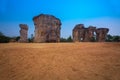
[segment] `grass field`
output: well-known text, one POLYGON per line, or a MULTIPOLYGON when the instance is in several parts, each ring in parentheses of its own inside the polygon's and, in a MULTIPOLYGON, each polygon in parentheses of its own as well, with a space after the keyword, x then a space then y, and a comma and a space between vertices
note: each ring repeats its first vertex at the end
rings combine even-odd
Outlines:
POLYGON ((9 43, 7 44, 0 44, 0 80, 120 80, 120 43, 9 43))

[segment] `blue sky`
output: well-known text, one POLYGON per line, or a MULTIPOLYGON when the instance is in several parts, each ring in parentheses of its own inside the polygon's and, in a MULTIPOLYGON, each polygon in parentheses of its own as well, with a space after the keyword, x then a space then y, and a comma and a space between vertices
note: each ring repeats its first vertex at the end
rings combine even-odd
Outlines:
POLYGON ((109 34, 116 35, 120 35, 120 0, 50 0, 52 1, 48 0, 0 0, 0 31, 4 33, 5 35, 10 36, 19 36, 19 23, 28 24, 29 28, 29 36, 32 34, 34 34, 34 27, 32 19, 33 17, 42 13, 46 14, 50 14, 55 16, 59 18, 61 20, 62 24, 61 33, 61 37, 67 37, 72 34, 72 30, 76 24, 80 24, 81 23, 85 25, 87 28, 90 24, 91 25, 98 27, 106 27, 110 29, 109 34))

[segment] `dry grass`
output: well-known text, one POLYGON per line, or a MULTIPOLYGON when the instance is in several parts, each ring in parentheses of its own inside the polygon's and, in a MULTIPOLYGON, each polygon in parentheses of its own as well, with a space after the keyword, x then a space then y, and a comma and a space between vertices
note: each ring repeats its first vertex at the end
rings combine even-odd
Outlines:
POLYGON ((0 80, 120 80, 120 43, 46 43, 40 43, 42 44, 34 43, 29 44, 17 43, 9 43, 7 44, 0 44, 0 80))

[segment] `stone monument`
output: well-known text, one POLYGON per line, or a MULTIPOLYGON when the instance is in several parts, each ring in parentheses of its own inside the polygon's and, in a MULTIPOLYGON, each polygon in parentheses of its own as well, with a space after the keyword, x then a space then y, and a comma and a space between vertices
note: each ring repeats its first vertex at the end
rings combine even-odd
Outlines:
POLYGON ((96 27, 92 26, 87 27, 89 28, 85 28, 85 35, 84 39, 85 37, 84 42, 90 42, 95 35, 94 34, 96 30, 96 27))
POLYGON ((107 34, 109 30, 108 28, 98 28, 96 31, 96 40, 99 42, 105 42, 107 34))
POLYGON ((84 27, 84 24, 78 24, 74 27, 73 32, 73 41, 76 42, 89 42, 94 41, 95 38, 96 40, 96 41, 100 42, 104 42, 106 40, 106 36, 109 30, 108 28, 100 28, 96 29, 96 27, 92 26, 90 26, 87 28, 84 27), (96 35, 96 36, 95 37, 95 35, 96 35))
POLYGON ((73 30, 73 41, 76 42, 80 42, 84 41, 85 32, 84 25, 85 24, 77 24, 73 30))
POLYGON ((61 21, 57 18, 54 16, 45 14, 41 14, 39 15, 34 17, 33 19, 35 27, 35 31, 34 42, 38 42, 36 43, 43 42, 60 42, 60 35, 61 25, 61 21))
POLYGON ((21 30, 20 31, 20 38, 19 42, 28 42, 28 26, 25 24, 20 24, 19 26, 21 30))

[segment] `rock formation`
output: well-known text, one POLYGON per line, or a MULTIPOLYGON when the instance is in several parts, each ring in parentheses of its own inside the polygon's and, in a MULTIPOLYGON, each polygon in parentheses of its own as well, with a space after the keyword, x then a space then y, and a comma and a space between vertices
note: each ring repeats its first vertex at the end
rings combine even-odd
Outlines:
POLYGON ((20 24, 19 27, 21 28, 20 33, 20 38, 19 42, 28 42, 28 37, 27 39, 28 33, 28 26, 25 24, 20 24))
POLYGON ((91 41, 94 36, 95 30, 96 32, 96 27, 90 26, 87 28, 85 28, 85 37, 84 41, 87 42, 91 41))
POLYGON ((57 18, 51 15, 40 14, 40 15, 34 17, 33 19, 35 27, 35 31, 34 42, 60 42, 60 32, 61 26, 60 28, 61 24, 61 21, 57 18))
POLYGON ((96 27, 90 26, 87 28, 85 28, 83 24, 79 24, 75 26, 73 30, 73 41, 76 42, 89 42, 93 40, 94 37, 95 39, 95 33, 96 35, 96 40, 99 42, 104 42, 106 38, 106 36, 109 30, 108 28, 100 28, 96 29, 96 27))
POLYGON ((73 41, 77 42, 81 41, 80 42, 84 41, 85 31, 84 25, 82 24, 78 24, 78 26, 77 24, 73 30, 73 41))
POLYGON ((108 28, 98 28, 96 31, 96 40, 99 42, 104 42, 106 39, 107 34, 109 30, 108 28))

